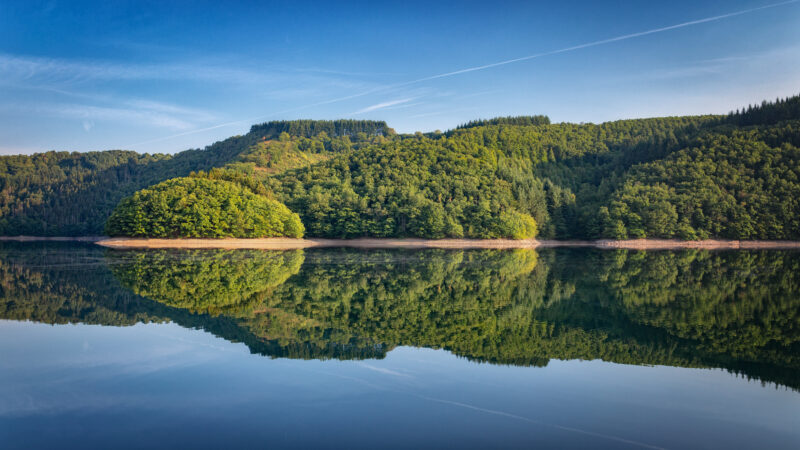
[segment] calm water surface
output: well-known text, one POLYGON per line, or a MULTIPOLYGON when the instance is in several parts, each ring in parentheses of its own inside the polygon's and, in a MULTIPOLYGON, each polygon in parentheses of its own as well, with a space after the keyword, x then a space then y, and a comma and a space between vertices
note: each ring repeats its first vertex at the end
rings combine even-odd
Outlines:
POLYGON ((356 250, 334 249, 275 252, 241 250, 113 251, 87 244, 0 244, 0 448, 445 448, 800 448, 800 251, 696 251, 656 252, 580 250, 356 250))

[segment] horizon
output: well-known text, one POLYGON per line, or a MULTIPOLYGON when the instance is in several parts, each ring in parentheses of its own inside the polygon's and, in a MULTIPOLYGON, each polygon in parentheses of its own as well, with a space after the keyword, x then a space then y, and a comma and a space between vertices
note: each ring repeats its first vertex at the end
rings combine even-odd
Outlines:
MULTIPOLYGON (((247 130, 241 133, 229 135, 208 143, 200 147, 180 149, 173 152, 143 152, 135 150, 122 148, 95 149, 85 150, 48 149, 29 153, 18 153, 0 154, 0 156, 26 156, 54 151, 59 152, 65 151, 70 152, 76 151, 81 153, 111 151, 134 151, 138 153, 145 153, 176 154, 184 151, 197 150, 204 150, 215 143, 220 142, 233 137, 246 135, 252 132, 252 127, 264 125, 273 122, 289 122, 310 121, 319 122, 343 120, 345 118, 318 118, 299 117, 291 119, 284 119, 278 118, 262 122, 257 122, 247 126, 247 130)), ((724 113, 706 113, 686 115, 658 116, 614 119, 602 122, 589 122, 551 121, 550 125, 566 124, 581 125, 600 125, 614 122, 632 120, 643 120, 676 117, 709 116, 718 116, 722 117, 734 113, 738 110, 744 111, 747 107, 761 105, 762 101, 771 102, 777 100, 783 100, 800 95, 800 93, 788 97, 769 99, 751 103, 724 113)), ((446 129, 418 130, 400 132, 395 129, 389 121, 380 118, 368 119, 353 119, 371 122, 384 123, 398 135, 413 135, 417 133, 447 133, 458 129, 474 121, 487 121, 500 118, 529 117, 536 116, 533 114, 526 115, 481 117, 470 119, 446 129)), ((546 113, 541 115, 550 118, 546 113)))
POLYGON ((618 120, 727 113, 754 104, 798 95, 800 84, 800 2, 736 1, 728 2, 682 2, 656 5, 622 1, 611 6, 578 0, 561 4, 506 2, 500 7, 477 3, 381 5, 355 4, 206 4, 204 8, 157 4, 78 2, 10 2, 0 5, 0 92, 6 100, 0 108, 0 155, 61 151, 133 150, 142 153, 176 153, 247 133, 251 125, 270 121, 308 118, 382 120, 399 133, 446 131, 474 119, 545 114, 555 123, 601 123, 618 120))

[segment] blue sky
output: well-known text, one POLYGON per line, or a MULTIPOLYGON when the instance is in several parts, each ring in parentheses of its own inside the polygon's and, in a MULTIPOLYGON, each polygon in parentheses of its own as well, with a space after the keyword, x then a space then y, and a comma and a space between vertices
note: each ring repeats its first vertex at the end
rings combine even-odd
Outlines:
POLYGON ((311 118, 318 119, 349 118, 384 119, 399 132, 446 130, 471 119, 507 115, 548 114, 553 121, 598 122, 623 118, 726 112, 746 104, 800 93, 800 1, 740 0, 704 1, 396 2, 115 2, 5 0, 0 3, 0 155, 51 150, 131 149, 143 152, 176 152, 247 132, 250 124, 275 119, 311 118))

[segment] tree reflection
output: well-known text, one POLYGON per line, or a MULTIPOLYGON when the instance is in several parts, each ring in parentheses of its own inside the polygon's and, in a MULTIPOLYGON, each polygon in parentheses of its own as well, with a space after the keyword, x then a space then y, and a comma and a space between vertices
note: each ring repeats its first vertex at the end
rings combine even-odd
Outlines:
POLYGON ((800 368, 800 253, 771 251, 701 251, 655 252, 581 250, 371 250, 335 249, 287 252, 199 250, 103 251, 90 246, 16 245, 0 245, 0 318, 58 323, 76 322, 118 325, 169 320, 186 327, 201 328, 234 342, 244 342, 253 352, 273 357, 310 358, 380 358, 397 345, 442 348, 472 360, 491 363, 540 366, 552 359, 598 359, 628 364, 656 364, 687 367, 721 367, 747 376, 798 388, 800 368))
POLYGON ((251 250, 158 250, 127 252, 124 257, 117 258, 111 266, 112 271, 121 284, 137 294, 170 306, 196 313, 241 315, 251 313, 265 292, 284 283, 289 277, 299 271, 303 261, 303 252, 299 250, 280 252, 270 252, 251 250))

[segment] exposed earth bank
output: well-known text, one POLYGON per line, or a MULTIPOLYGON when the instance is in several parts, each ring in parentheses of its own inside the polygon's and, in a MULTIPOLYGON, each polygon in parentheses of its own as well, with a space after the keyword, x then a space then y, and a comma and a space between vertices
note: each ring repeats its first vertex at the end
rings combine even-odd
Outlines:
POLYGON ((275 250, 320 247, 385 248, 528 248, 551 247, 590 247, 612 249, 631 249, 654 250, 690 248, 704 249, 800 249, 800 241, 765 241, 709 240, 689 241, 658 239, 576 241, 560 240, 517 240, 501 239, 491 240, 469 239, 441 239, 437 240, 419 239, 386 239, 372 238, 350 239, 302 239, 280 238, 248 239, 154 239, 132 238, 97 239, 96 244, 111 248, 213 248, 234 249, 238 248, 275 250))

